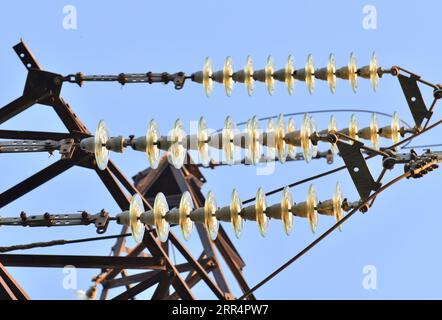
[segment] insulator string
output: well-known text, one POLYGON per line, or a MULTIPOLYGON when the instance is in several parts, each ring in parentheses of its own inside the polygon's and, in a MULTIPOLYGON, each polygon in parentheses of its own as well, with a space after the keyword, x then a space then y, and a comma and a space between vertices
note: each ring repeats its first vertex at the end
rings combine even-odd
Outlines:
MULTIPOLYGON (((373 113, 390 118, 394 118, 392 114, 377 111, 373 111, 361 109, 321 109, 323 110, 307 111, 303 111, 291 113, 283 114, 284 117, 296 116, 303 115, 307 113, 310 114, 333 113, 343 113, 347 112, 366 113, 372 114, 373 113)), ((258 121, 265 121, 271 119, 275 119, 279 116, 277 115, 273 115, 275 116, 271 116, 260 118, 259 117, 258 121)), ((402 119, 399 121, 410 129, 412 126, 402 119)), ((246 125, 248 123, 246 122, 241 122, 236 124, 238 126, 246 125)), ((215 132, 219 133, 223 131, 223 129, 220 129, 215 132)))
POLYGON ((407 172, 390 181, 380 188, 365 200, 360 203, 357 207, 352 210, 344 217, 336 223, 330 228, 322 234, 292 258, 248 291, 241 296, 238 300, 242 300, 246 298, 257 290, 300 258, 305 254, 312 249, 330 234, 340 226, 370 201, 376 197, 382 192, 393 185, 401 180, 410 176, 410 172, 407 172))
MULTIPOLYGON (((403 140, 385 149, 393 149, 403 144, 407 145, 406 144, 410 142, 415 138, 428 131, 442 124, 442 120, 440 120, 435 123, 419 132, 418 132, 403 140)), ((287 186, 292 187, 326 176, 342 170, 346 168, 346 165, 336 168, 308 178, 298 181, 287 186)), ((285 188, 279 188, 266 193, 266 196, 274 194, 280 192, 285 188)), ((246 200, 243 204, 251 203, 251 202, 255 201, 256 197, 246 200)), ((364 158, 368 160, 378 155, 376 154, 372 154, 364 158)))

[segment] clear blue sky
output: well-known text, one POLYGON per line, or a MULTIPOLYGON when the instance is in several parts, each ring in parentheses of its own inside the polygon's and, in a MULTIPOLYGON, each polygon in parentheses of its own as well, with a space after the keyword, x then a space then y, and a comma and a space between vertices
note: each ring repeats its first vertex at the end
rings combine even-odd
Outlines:
MULTIPOLYGON (((242 68, 247 54, 253 55, 256 67, 263 67, 267 56, 272 54, 278 67, 284 66, 288 54, 293 54, 297 68, 304 65, 307 55, 312 52, 317 66, 324 66, 329 53, 334 52, 338 66, 346 65, 351 50, 355 52, 360 66, 367 63, 372 51, 376 51, 381 66, 401 65, 437 83, 442 69, 439 48, 434 32, 442 4, 438 1, 261 1, 127 1, 123 2, 87 1, 50 1, 26 2, 2 1, 0 13, 0 106, 21 95, 26 73, 11 47, 23 37, 45 69, 65 74, 81 71, 87 74, 158 71, 183 71, 190 73, 201 69, 205 56, 210 56, 219 69, 227 55, 232 56, 236 69, 242 68), (78 30, 63 30, 63 6, 73 4, 78 9, 78 30), (362 8, 368 4, 377 7, 377 30, 364 30, 362 8)), ((336 233, 256 293, 260 299, 340 299, 441 298, 441 277, 442 259, 437 246, 441 241, 442 218, 434 208, 439 195, 440 174, 436 172, 422 179, 403 182, 381 196, 369 213, 356 215, 345 224, 343 233, 336 233), (362 287, 363 267, 372 264, 377 268, 377 290, 366 290, 362 287)), ((157 120, 163 133, 168 131, 178 116, 187 124, 203 115, 211 128, 220 128, 228 114, 240 123, 254 115, 262 117, 283 113, 340 107, 371 109, 391 113, 396 109, 403 120, 413 122, 396 78, 381 78, 377 94, 372 92, 368 81, 360 80, 358 94, 354 94, 346 82, 339 80, 336 94, 331 96, 325 83, 318 83, 315 94, 310 97, 303 83, 297 83, 294 96, 288 96, 282 83, 277 83, 274 97, 269 97, 263 85, 257 83, 254 96, 248 98, 242 85, 236 85, 232 98, 226 97, 221 86, 217 85, 211 98, 205 97, 201 86, 189 82, 182 91, 174 91, 171 86, 128 86, 122 89, 116 84, 87 84, 81 89, 73 85, 65 85, 62 94, 89 128, 93 130, 100 119, 105 119, 112 134, 143 134, 151 117, 157 120)), ((1 216, 16 216, 23 210, 31 213, 88 211, 94 212, 104 208, 116 214, 119 210, 94 173, 77 167, 1 210, 1 216)), ((247 264, 244 273, 250 285, 255 284, 314 239, 305 221, 296 219, 293 234, 287 237, 278 221, 271 221, 268 237, 264 240, 253 223, 246 223, 243 238, 235 240, 230 225, 225 226, 247 264)), ((259 186, 270 190, 330 168, 323 160, 307 165, 302 162, 278 165, 273 175, 257 176, 254 168, 241 166, 203 171, 208 180, 204 190, 214 190, 220 206, 228 203, 231 189, 237 187, 243 199, 251 197, 259 186)), ((9 269, 32 298, 73 299, 75 294, 62 288, 63 273, 58 269, 11 269, 9 269)), ((61 229, 0 228, 0 245, 94 236, 93 227, 61 229)), ((1 173, 0 190, 6 189, 57 159, 41 155, 3 155, 0 159, 1 173)), ((1 126, 8 129, 59 131, 63 128, 47 107, 35 107, 1 126)), ((336 181, 341 181, 346 197, 356 200, 356 192, 347 173, 343 172, 315 183, 321 200, 330 197, 336 181)), ((32 251, 36 253, 91 254, 108 254, 113 241, 32 251)), ((145 155, 128 150, 125 155, 111 155, 129 178, 147 166, 145 155)), ((78 288, 87 288, 95 270, 79 270, 78 288)), ((304 185, 292 190, 295 201, 303 201, 308 187, 304 185)), ((439 129, 414 143, 438 142, 439 129)), ((333 224, 332 218, 319 217, 319 233, 333 224)), ((194 289, 198 298, 212 298, 202 284, 194 289)), ((196 235, 187 245, 198 255, 199 245, 196 235)), ((339 127, 347 126, 349 115, 337 115, 339 127)), ((328 115, 316 117, 319 127, 326 128, 328 115)), ((369 164, 375 174, 379 171, 380 163, 378 158, 369 164)), ((368 125, 369 115, 359 115, 360 126, 368 125)), ((116 233, 121 229, 114 225, 107 233, 116 233)), ((379 118, 380 125, 388 125, 389 119, 379 118)), ((278 195, 267 200, 272 203, 280 200, 278 195)), ((399 166, 389 177, 401 174, 399 166)), ((233 289, 238 296, 240 290, 233 284, 233 289)))

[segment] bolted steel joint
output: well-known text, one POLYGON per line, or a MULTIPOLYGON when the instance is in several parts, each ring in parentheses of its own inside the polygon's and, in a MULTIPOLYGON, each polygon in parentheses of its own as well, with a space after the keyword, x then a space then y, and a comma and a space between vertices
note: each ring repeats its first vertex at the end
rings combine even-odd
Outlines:
POLYGON ((437 89, 434 89, 433 94, 434 98, 437 99, 441 99, 442 97, 442 87, 440 87, 439 84, 437 89))
POLYGON ((176 90, 180 90, 183 88, 186 78, 184 72, 178 72, 173 76, 173 80, 174 84, 176 90))
POLYGON ((368 212, 369 208, 369 205, 368 204, 364 204, 359 210, 361 213, 365 213, 368 212))
POLYGON ((394 167, 396 163, 396 159, 395 159, 391 157, 387 157, 383 160, 383 164, 382 162, 384 168, 388 170, 392 170, 394 167))

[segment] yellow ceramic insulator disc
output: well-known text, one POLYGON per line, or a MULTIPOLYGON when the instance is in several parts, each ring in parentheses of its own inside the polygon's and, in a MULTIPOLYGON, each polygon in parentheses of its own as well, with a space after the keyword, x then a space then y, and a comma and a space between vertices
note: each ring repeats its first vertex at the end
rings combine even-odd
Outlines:
POLYGON ((391 138, 394 144, 395 144, 399 142, 401 137, 400 132, 400 121, 397 112, 394 112, 391 124, 391 134, 392 134, 391 138))
POLYGON ((273 58, 270 56, 269 55, 265 68, 265 82, 269 95, 273 95, 274 91, 274 85, 275 81, 273 77, 274 69, 274 65, 273 58))
POLYGON ((139 243, 143 240, 145 227, 140 220, 141 215, 144 211, 144 206, 141 198, 139 194, 135 194, 131 199, 130 203, 129 212, 129 217, 131 230, 133 239, 138 243, 139 243))
POLYGON ((231 222, 232 224, 235 235, 238 239, 241 235, 243 227, 243 220, 240 214, 240 213, 242 209, 242 203, 239 197, 239 196, 238 192, 234 189, 231 196, 230 209, 231 222))
MULTIPOLYGON (((343 217, 343 211, 342 207, 343 197, 341 188, 339 183, 337 183, 336 186, 334 194, 332 199, 333 207, 333 213, 335 218, 337 222, 341 220, 343 217)), ((343 225, 339 226, 339 230, 342 231, 342 226, 343 225)))
POLYGON ((217 238, 219 226, 219 222, 215 216, 216 210, 217 212, 217 207, 216 200, 214 195, 210 190, 207 196, 204 209, 205 223, 208 232, 211 239, 214 240, 217 238))
POLYGON ((291 232, 293 227, 293 215, 291 211, 291 210, 293 203, 291 192, 289 187, 285 187, 282 194, 281 207, 281 217, 283 224, 285 233, 289 236, 291 232))
POLYGON ((170 138, 171 144, 168 155, 169 161, 173 164, 175 168, 179 169, 183 166, 186 154, 186 151, 183 145, 183 141, 185 137, 185 134, 181 120, 178 119, 175 123, 173 128, 171 132, 170 138))
POLYGON ((377 117, 375 113, 373 113, 371 117, 370 126, 370 138, 372 145, 374 149, 379 149, 379 129, 378 124, 377 117))
POLYGON ((267 157, 272 160, 275 160, 275 149, 276 145, 275 130, 273 119, 269 119, 267 126, 266 133, 267 144, 266 147, 267 153, 267 157))
MULTIPOLYGON (((355 115, 353 114, 352 114, 350 119, 349 128, 349 134, 350 138, 358 140, 358 136, 359 128, 357 120, 355 115)), ((350 141, 350 144, 353 144, 353 141, 350 141)))
POLYGON ((261 155, 261 146, 260 141, 259 122, 256 116, 255 116, 250 120, 248 122, 246 128, 247 136, 247 140, 248 158, 251 162, 254 165, 258 163, 261 155))
POLYGON ((305 67, 305 79, 309 93, 311 94, 314 92, 315 80, 315 71, 314 67, 313 58, 311 54, 309 54, 307 60, 305 67))
MULTIPOLYGON (((294 120, 292 119, 294 118, 289 118, 287 125, 287 126, 286 134, 297 131, 296 130, 296 125, 294 120)), ((287 148, 287 153, 290 158, 294 159, 296 156, 296 145, 286 144, 287 148)))
POLYGON ((194 208, 193 202, 191 196, 191 194, 187 191, 185 192, 184 192, 181 198, 179 206, 179 223, 183 236, 186 241, 190 239, 193 229, 193 222, 190 218, 190 214, 194 208))
POLYGON ((262 188, 260 188, 257 192, 255 207, 256 217, 256 221, 257 221, 260 233, 263 237, 265 237, 267 232, 268 226, 268 218, 266 214, 265 213, 266 207, 267 209, 266 197, 264 192, 262 188))
MULTIPOLYGON (((311 134, 317 132, 317 128, 316 121, 314 117, 310 117, 311 130, 311 134)), ((318 145, 314 145, 312 142, 312 156, 313 158, 317 156, 318 152, 318 145)))
POLYGON ((203 85, 206 96, 209 97, 211 94, 213 90, 213 81, 212 77, 213 73, 212 60, 208 57, 207 57, 204 64, 203 69, 203 85))
POLYGON ((253 74, 254 72, 253 61, 251 57, 252 56, 248 56, 246 62, 246 64, 244 70, 245 79, 244 81, 247 91, 248 95, 251 96, 253 92, 254 88, 254 81, 253 74))
POLYGON ((235 124, 233 120, 230 116, 228 116, 225 121, 224 128, 222 132, 222 145, 225 157, 225 162, 230 165, 234 164, 235 158, 235 149, 236 149, 235 145, 233 141, 235 136, 235 128, 236 128, 235 124))
POLYGON ((311 161, 313 152, 312 147, 312 143, 310 139, 311 133, 311 120, 309 115, 305 113, 301 129, 301 133, 300 131, 301 139, 301 146, 303 153, 304 159, 307 163, 311 161))
POLYGON ((151 120, 149 124, 148 130, 146 136, 146 153, 148 157, 149 165, 150 163, 151 168, 156 169, 158 166, 160 151, 157 144, 160 137, 160 134, 159 129, 155 120, 151 120))
POLYGON ((328 82, 331 93, 335 93, 336 89, 336 74, 335 76, 336 70, 336 64, 335 59, 333 54, 330 54, 329 57, 326 69, 327 69, 327 82, 328 82))
POLYGON ((223 83, 225 90, 226 94, 230 97, 232 94, 234 83, 234 81, 232 77, 234 71, 233 68, 233 62, 231 57, 227 57, 223 68, 223 83))
POLYGON ((293 76, 294 70, 295 72, 294 64, 294 60, 292 56, 290 55, 289 55, 287 63, 285 67, 285 81, 289 95, 292 95, 294 90, 294 84, 295 80, 293 76))
POLYGON ((358 81, 357 83, 358 78, 357 69, 357 61, 355 56, 354 53, 351 53, 348 65, 349 79, 349 81, 353 91, 356 92, 358 87, 358 81))
POLYGON ((158 238, 162 242, 166 242, 168 238, 170 227, 169 223, 166 221, 165 217, 168 211, 169 211, 169 207, 166 198, 163 193, 158 193, 155 199, 154 204, 153 213, 155 226, 158 238))
POLYGON ((203 117, 201 117, 198 123, 197 142, 198 154, 201 162, 203 166, 208 166, 210 162, 209 148, 208 141, 209 136, 207 123, 203 117))
POLYGON ((103 120, 99 122, 95 135, 94 140, 95 148, 94 152, 97 165, 100 170, 106 170, 109 159, 109 151, 106 147, 106 143, 109 139, 109 134, 104 121, 103 120))
POLYGON ((317 228, 318 222, 318 215, 316 210, 317 202, 318 202, 317 197, 316 191, 313 185, 312 184, 309 188, 306 203, 307 218, 311 228, 311 232, 315 233, 317 228))
POLYGON ((369 70, 370 78, 371 85, 373 90, 376 91, 378 84, 379 79, 378 70, 378 65, 377 58, 375 52, 373 52, 372 55, 369 66, 369 70))
POLYGON ((275 140, 276 154, 280 162, 283 163, 286 161, 287 153, 287 149, 286 144, 284 139, 285 137, 285 128, 284 119, 282 114, 281 113, 278 117, 276 126, 275 131, 275 140))

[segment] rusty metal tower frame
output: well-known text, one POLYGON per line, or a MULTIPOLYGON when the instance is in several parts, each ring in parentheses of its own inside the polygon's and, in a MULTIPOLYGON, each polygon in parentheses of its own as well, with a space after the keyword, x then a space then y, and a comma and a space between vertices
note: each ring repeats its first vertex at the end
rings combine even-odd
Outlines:
MULTIPOLYGON (((202 280, 218 299, 231 299, 235 298, 223 274, 220 262, 220 254, 244 293, 250 290, 242 273, 244 262, 221 226, 217 240, 211 241, 203 225, 197 225, 197 230, 204 250, 198 258, 194 257, 180 241, 171 232, 168 242, 164 244, 158 242, 153 229, 145 233, 143 241, 135 247, 129 250, 126 256, 121 256, 125 251, 125 238, 119 238, 113 247, 111 256, 86 256, 7 254, 0 254, 0 299, 14 299, 25 300, 30 298, 6 270, 6 266, 35 267, 63 267, 67 265, 73 265, 79 268, 97 268, 102 270, 96 281, 104 286, 100 299, 107 299, 109 289, 124 286, 128 289, 113 299, 131 299, 157 284, 151 299, 196 299, 191 289, 202 280), (185 259, 186 263, 175 265, 169 256, 169 246, 174 246, 185 259), (151 270, 128 276, 126 269, 151 270), (181 274, 185 272, 190 272, 185 279, 181 274), (143 253, 146 248, 150 253, 143 253)), ((102 171, 97 168, 93 155, 86 153, 71 143, 72 149, 59 160, 0 194, 0 208, 5 206, 71 168, 78 166, 95 171, 122 211, 129 209, 129 201, 128 194, 142 193, 145 208, 151 208, 151 197, 157 189, 164 192, 170 205, 176 205, 177 195, 185 191, 191 192, 196 207, 202 206, 205 201, 200 189, 205 180, 197 166, 189 164, 178 170, 173 167, 164 159, 157 170, 146 170, 135 177, 136 185, 132 184, 111 160, 107 169, 102 171)), ((0 139, 28 140, 39 141, 52 140, 59 141, 64 140, 76 143, 92 135, 60 95, 64 79, 61 75, 43 70, 23 41, 13 48, 29 72, 22 96, 0 109, 0 125, 34 105, 39 104, 52 107, 67 129, 69 133, 0 130, 0 139)), ((122 227, 122 234, 127 233, 127 227, 122 227)), ((247 299, 255 299, 252 294, 247 299)))

